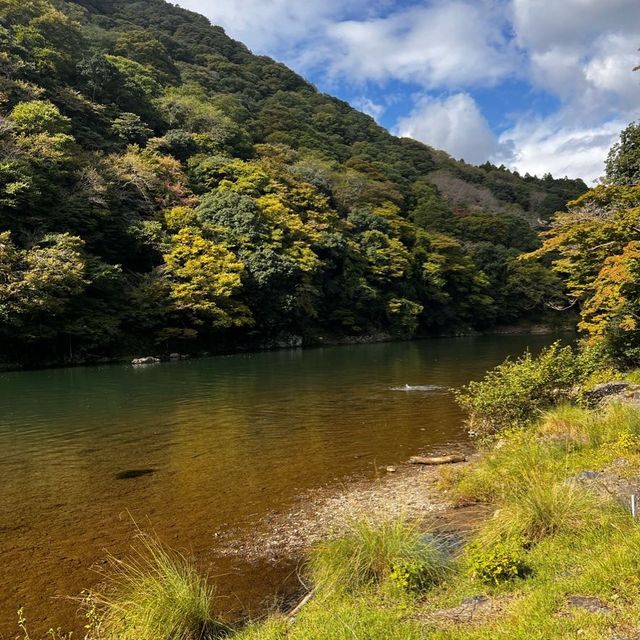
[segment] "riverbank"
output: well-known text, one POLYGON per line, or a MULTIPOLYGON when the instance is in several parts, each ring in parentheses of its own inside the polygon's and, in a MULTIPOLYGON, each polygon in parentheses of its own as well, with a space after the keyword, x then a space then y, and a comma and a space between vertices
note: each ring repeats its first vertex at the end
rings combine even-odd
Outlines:
MULTIPOLYGON (((440 513, 469 509, 471 504, 483 511, 463 542, 451 555, 448 570, 426 588, 412 588, 411 570, 398 589, 397 574, 393 569, 355 585, 328 589, 316 584, 320 594, 297 615, 294 622, 278 615, 237 635, 244 640, 327 640, 352 638, 465 640, 542 639, 636 640, 640 635, 640 615, 636 606, 640 593, 640 564, 637 553, 640 536, 640 526, 631 513, 630 498, 640 492, 640 413, 635 390, 629 390, 593 409, 563 406, 548 411, 527 430, 505 434, 466 465, 428 471, 432 483, 447 494, 446 504, 439 502, 440 513)), ((420 528, 436 538, 442 533, 428 518, 418 518, 420 528)), ((317 561, 313 553, 330 554, 337 549, 322 542, 311 555, 312 574, 317 561)), ((333 535, 347 539, 365 541, 348 528, 333 535)), ((424 470, 406 477, 420 485, 424 470)), ((378 518, 372 513, 363 515, 369 522, 378 518)), ((385 543, 381 538, 377 552, 382 554, 385 543)), ((332 564, 331 558, 323 558, 321 562, 332 564)))
MULTIPOLYGON (((228 530, 217 538, 217 553, 232 557, 241 557, 249 561, 277 563, 283 559, 301 561, 313 546, 330 537, 345 533, 354 521, 365 519, 379 522, 391 519, 407 519, 429 528, 434 527, 443 534, 462 535, 473 526, 485 510, 479 505, 457 503, 442 484, 442 467, 418 465, 405 462, 394 466, 381 468, 374 479, 364 478, 353 480, 340 487, 325 487, 305 492, 290 510, 270 514, 257 523, 254 531, 228 530)), ((474 460, 474 449, 468 446, 455 450, 464 454, 470 460, 474 460)), ((466 461, 453 464, 448 468, 461 469, 471 463, 466 461)), ((429 454, 441 453, 430 450, 429 454)))
MULTIPOLYGON (((220 626, 213 617, 182 637, 230 638, 241 640, 567 640, 578 637, 590 640, 636 640, 640 634, 640 563, 637 552, 640 529, 628 506, 629 493, 640 489, 640 414, 634 390, 629 391, 592 409, 563 405, 546 412, 527 429, 506 433, 467 462, 448 467, 430 468, 404 466, 370 483, 356 483, 335 494, 321 496, 310 505, 266 524, 253 541, 240 541, 228 551, 277 562, 284 556, 304 554, 307 561, 299 566, 301 607, 288 599, 276 611, 246 626, 220 626)), ((110 618, 90 640, 121 640, 132 636, 117 631, 122 624, 191 624, 192 618, 172 617, 176 584, 198 597, 203 616, 216 601, 186 564, 147 542, 154 555, 148 566, 143 559, 132 574, 127 564, 110 564, 117 574, 115 590, 95 597, 90 613, 118 603, 129 611, 142 593, 149 597, 146 572, 153 568, 155 595, 127 618, 110 618)), ((161 635, 136 625, 135 638, 157 640, 161 635)))
MULTIPOLYGON (((630 510, 630 497, 640 491, 640 389, 631 382, 599 385, 591 407, 563 404, 547 410, 525 428, 504 432, 464 463, 440 467, 401 465, 371 481, 355 481, 337 492, 306 493, 288 513, 261 521, 252 538, 236 538, 225 551, 261 562, 279 562, 299 557, 300 597, 306 592, 305 604, 292 615, 293 601, 285 599, 275 612, 252 624, 226 627, 221 635, 211 627, 204 638, 232 637, 236 640, 490 640, 568 640, 577 636, 591 640, 636 640, 640 633, 640 616, 636 604, 640 596, 640 564, 637 553, 640 529, 630 510)), ((163 621, 177 594, 166 590, 179 585, 180 593, 199 593, 201 612, 220 606, 184 559, 172 560, 151 543, 152 564, 138 564, 134 574, 121 574, 126 564, 113 564, 106 598, 98 594, 93 606, 112 606, 126 583, 126 608, 137 606, 138 590, 144 587, 144 614, 155 620, 161 606, 163 621), (150 600, 146 575, 149 569, 158 578, 150 600)), ((124 640, 128 633, 89 634, 90 640, 124 640)), ((156 640, 160 635, 143 633, 135 626, 135 638, 156 640)), ((137 617, 110 620, 108 624, 132 624, 137 617)))
POLYGON ((150 346, 138 350, 109 356, 97 355, 51 358, 41 361, 36 358, 31 358, 23 362, 14 360, 0 361, 0 372, 29 371, 48 369, 130 364, 139 361, 143 365, 149 365, 175 361, 183 359, 197 359, 249 353, 288 350, 322 348, 320 347, 362 345, 395 342, 404 342, 462 337, 471 337, 501 335, 527 335, 538 336, 575 333, 575 323, 571 321, 560 324, 540 322, 524 322, 513 325, 498 326, 486 331, 479 331, 468 328, 460 328, 453 331, 419 335, 407 339, 384 332, 378 332, 354 335, 341 335, 325 333, 316 333, 304 336, 293 334, 284 334, 273 338, 238 344, 229 344, 197 350, 181 348, 159 350, 150 346))

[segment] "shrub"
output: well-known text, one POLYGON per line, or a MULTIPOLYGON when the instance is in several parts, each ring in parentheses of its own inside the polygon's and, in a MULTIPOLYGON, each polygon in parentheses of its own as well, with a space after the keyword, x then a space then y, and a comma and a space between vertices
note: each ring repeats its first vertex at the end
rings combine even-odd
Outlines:
POLYGON ((526 555, 522 545, 522 541, 517 539, 509 539, 489 546, 483 545, 472 546, 468 549, 467 558, 468 567, 472 576, 487 584, 495 584, 525 577, 531 573, 531 569, 527 562, 526 555))
POLYGON ((157 540, 145 535, 140 535, 141 546, 133 559, 122 561, 111 556, 105 573, 106 584, 102 592, 92 595, 97 607, 96 613, 98 625, 104 637, 122 640, 157 640, 164 637, 173 640, 206 640, 218 637, 226 628, 213 618, 211 611, 214 591, 185 557, 165 550, 157 540))
POLYGON ((389 579, 392 584, 407 592, 420 593, 425 591, 432 586, 434 579, 438 577, 436 572, 433 569, 431 558, 419 558, 414 560, 401 560, 395 563, 389 575, 389 579))
POLYGON ((457 401, 468 413, 468 425, 471 432, 479 436, 491 436, 506 429, 525 426, 538 418, 541 411, 578 395, 578 385, 595 375, 596 371, 605 367, 605 362, 590 348, 577 353, 569 346, 563 346, 557 341, 535 358, 529 353, 514 361, 508 360, 486 374, 482 381, 475 381, 455 392, 457 401))
POLYGON ((415 525, 402 520, 394 520, 375 524, 365 521, 355 522, 345 536, 320 543, 310 554, 309 567, 313 581, 317 588, 332 591, 352 591, 391 579, 409 589, 424 589, 438 581, 444 574, 447 568, 446 556, 434 539, 426 535, 415 525))

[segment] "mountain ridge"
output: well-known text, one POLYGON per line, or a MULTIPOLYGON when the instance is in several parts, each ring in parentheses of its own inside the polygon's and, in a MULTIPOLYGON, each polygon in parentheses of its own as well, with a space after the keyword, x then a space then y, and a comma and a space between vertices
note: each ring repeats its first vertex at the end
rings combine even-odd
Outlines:
POLYGON ((1 0, 0 37, 4 50, 0 80, 0 143, 6 159, 0 167, 0 231, 4 248, 0 268, 7 285, 0 292, 0 329, 5 360, 24 362, 48 359, 67 361, 144 350, 162 351, 244 346, 282 335, 358 335, 381 331, 400 337, 485 328, 540 316, 563 285, 543 264, 521 262, 517 256, 539 244, 533 228, 587 189, 581 180, 523 177, 502 167, 469 165, 412 139, 396 137, 345 102, 322 93, 284 65, 251 52, 201 15, 164 2, 1 0))

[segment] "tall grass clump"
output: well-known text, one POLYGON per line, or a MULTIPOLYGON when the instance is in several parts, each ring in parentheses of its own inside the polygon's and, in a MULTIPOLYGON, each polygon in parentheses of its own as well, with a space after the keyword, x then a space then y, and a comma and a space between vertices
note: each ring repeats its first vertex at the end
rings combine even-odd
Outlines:
POLYGON ((100 637, 110 640, 212 640, 221 636, 226 629, 212 615, 214 589, 184 556, 166 550, 155 537, 139 534, 140 545, 132 559, 123 560, 110 556, 105 573, 106 583, 101 592, 93 594, 96 608, 96 626, 100 631, 100 637))
POLYGON ((525 482, 517 485, 504 499, 492 520, 488 521, 480 535, 489 544, 499 540, 519 538, 527 545, 536 544, 546 537, 558 534, 573 533, 601 522, 605 513, 603 501, 592 493, 574 483, 560 480, 554 475, 533 469, 525 477, 525 482))
POLYGON ((471 432, 480 437, 492 436, 505 430, 526 426, 539 418, 542 411, 578 396, 582 386, 611 375, 611 371, 606 368, 606 362, 591 349, 576 351, 571 347, 556 342, 535 357, 528 353, 514 361, 508 360, 487 373, 483 381, 474 381, 455 392, 457 401, 468 414, 468 425, 471 432))
POLYGON ((640 451, 640 412, 636 407, 622 403, 612 403, 597 410, 589 410, 575 406, 563 405, 545 413, 538 427, 538 433, 544 440, 564 443, 567 453, 582 451, 586 456, 581 456, 581 462, 586 463, 590 457, 595 464, 605 464, 611 459, 640 451))
POLYGON ((365 520, 353 522, 347 533, 337 538, 320 543, 311 552, 308 565, 313 582, 318 590, 328 592, 353 592, 360 588, 381 583, 389 579, 409 590, 423 590, 439 581, 446 573, 448 564, 446 554, 433 538, 413 524, 404 520, 392 520, 374 524, 365 520))
POLYGON ((532 469, 551 475, 562 475, 565 464, 565 455, 562 447, 553 448, 538 439, 533 431, 521 430, 504 434, 499 441, 499 446, 484 451, 482 456, 471 466, 462 470, 453 487, 453 493, 459 502, 479 502, 490 503, 504 499, 507 494, 512 494, 518 487, 527 486, 529 482, 529 475, 532 469))
POLYGON ((544 413, 538 427, 538 432, 545 441, 553 441, 570 445, 584 445, 589 443, 589 434, 594 418, 593 412, 584 407, 563 403, 544 413))

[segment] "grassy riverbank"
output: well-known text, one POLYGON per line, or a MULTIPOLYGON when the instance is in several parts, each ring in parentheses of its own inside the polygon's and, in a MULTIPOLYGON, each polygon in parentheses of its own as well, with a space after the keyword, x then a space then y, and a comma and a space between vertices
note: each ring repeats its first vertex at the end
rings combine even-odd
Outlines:
POLYGON ((425 638, 459 640, 581 638, 635 638, 640 621, 637 604, 640 593, 640 528, 619 500, 636 481, 640 489, 640 410, 617 403, 599 410, 562 406, 545 413, 531 430, 508 433, 470 465, 443 474, 443 483, 460 503, 478 500, 492 505, 494 512, 460 548, 405 521, 356 522, 347 534, 314 547, 303 574, 314 596, 293 618, 279 613, 237 631, 215 624, 216 600, 212 591, 187 562, 167 555, 150 545, 134 565, 110 563, 108 595, 95 597, 99 613, 89 637, 149 640, 170 636, 184 638, 229 636, 238 640, 409 640, 425 638))
MULTIPOLYGON (((592 410, 563 406, 545 413, 532 430, 511 432, 464 470, 447 475, 445 481, 461 502, 472 500, 489 502, 496 510, 467 543, 444 564, 429 540, 414 548, 408 559, 395 539, 389 539, 386 525, 378 530, 376 544, 356 533, 351 540, 320 546, 311 557, 311 567, 322 566, 318 597, 292 622, 277 617, 238 634, 244 640, 383 638, 483 639, 584 638, 636 638, 640 619, 637 603, 640 596, 640 528, 622 502, 627 489, 640 479, 640 411, 633 407, 614 404, 603 410, 592 410), (333 567, 337 581, 326 578, 326 567, 333 567), (368 570, 379 562, 382 569, 368 570)), ((412 539, 411 527, 403 529, 407 545, 412 539)))
MULTIPOLYGON (((536 360, 527 358, 495 370, 482 385, 466 389, 477 405, 470 414, 491 436, 471 463, 442 471, 439 487, 459 504, 484 503, 490 515, 467 537, 444 537, 422 521, 358 519, 340 533, 312 547, 301 573, 312 597, 294 615, 279 612, 252 624, 231 628, 218 623, 215 612, 222 607, 210 586, 185 559, 168 554, 147 539, 141 556, 132 563, 110 562, 103 590, 89 597, 87 640, 148 640, 232 637, 237 640, 496 640, 585 638, 592 640, 636 639, 640 626, 640 553, 640 527, 629 511, 629 496, 640 493, 640 409, 635 405, 634 388, 604 403, 590 395, 595 380, 612 371, 591 366, 598 358, 553 347, 536 360), (521 393, 521 402, 546 399, 546 404, 530 407, 530 417, 521 421, 504 412, 513 406, 515 392, 521 393), (561 363, 562 381, 554 374, 561 363)), ((636 383, 637 373, 627 377, 636 383)))

